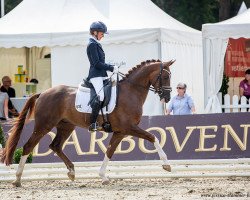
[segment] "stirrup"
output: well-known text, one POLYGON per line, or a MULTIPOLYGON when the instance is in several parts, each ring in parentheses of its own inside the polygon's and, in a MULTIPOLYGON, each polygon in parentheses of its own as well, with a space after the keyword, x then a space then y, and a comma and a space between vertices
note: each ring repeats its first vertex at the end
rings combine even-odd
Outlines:
POLYGON ((97 123, 92 123, 89 127, 88 131, 91 132, 97 131, 102 129, 102 127, 99 127, 98 123, 96 122, 97 123))

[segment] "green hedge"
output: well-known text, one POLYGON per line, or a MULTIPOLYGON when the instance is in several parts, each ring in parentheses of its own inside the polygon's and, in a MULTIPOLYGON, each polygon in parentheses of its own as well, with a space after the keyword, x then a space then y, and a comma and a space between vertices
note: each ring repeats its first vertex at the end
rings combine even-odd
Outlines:
MULTIPOLYGON (((19 148, 15 150, 13 158, 13 162, 14 164, 18 164, 19 163, 23 152, 23 148, 19 148)), ((33 160, 32 152, 28 157, 26 161, 26 163, 32 163, 32 158, 33 160)))
MULTIPOLYGON (((23 150, 23 148, 19 148, 15 150, 13 158, 13 162, 14 164, 18 164, 21 158, 23 150)), ((5 140, 5 135, 2 128, 2 127, 0 123, 0 143, 4 149, 6 141, 5 140)), ((32 163, 33 156, 31 155, 33 154, 30 154, 27 159, 26 163, 32 163)))
POLYGON ((0 125, 0 143, 4 149, 5 146, 5 138, 3 130, 1 124, 0 125))

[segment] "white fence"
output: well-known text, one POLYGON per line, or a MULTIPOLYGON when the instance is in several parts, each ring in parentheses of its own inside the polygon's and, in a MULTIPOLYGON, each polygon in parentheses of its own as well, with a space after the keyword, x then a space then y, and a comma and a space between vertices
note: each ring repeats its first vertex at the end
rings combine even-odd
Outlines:
POLYGON ((249 101, 244 96, 240 98, 240 102, 239 100, 239 97, 236 95, 233 96, 231 100, 231 98, 229 94, 226 94, 224 97, 224 104, 222 104, 222 93, 218 93, 218 97, 223 109, 225 113, 236 112, 248 112, 248 110, 250 107, 249 101))
MULTIPOLYGON (((107 169, 107 175, 112 179, 123 179, 130 178, 128 179, 151 178, 181 178, 188 177, 192 178, 207 177, 250 177, 250 158, 244 158, 240 159, 215 159, 193 160, 175 160, 170 161, 172 172, 164 171, 161 166, 163 162, 159 160, 155 161, 111 161, 107 169)), ((26 164, 25 167, 22 179, 23 181, 46 180, 68 180, 67 174, 67 170, 64 163, 45 163, 41 164, 26 164)), ((76 179, 100 179, 98 175, 98 171, 102 163, 100 162, 75 162, 76 179)), ((0 182, 7 182, 15 180, 15 174, 18 165, 15 164, 8 167, 0 163, 0 182)))

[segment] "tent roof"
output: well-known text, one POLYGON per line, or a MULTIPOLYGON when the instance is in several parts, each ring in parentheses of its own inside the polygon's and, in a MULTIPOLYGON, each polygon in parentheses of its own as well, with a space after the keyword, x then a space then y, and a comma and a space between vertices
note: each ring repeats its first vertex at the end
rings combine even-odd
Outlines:
POLYGON ((243 1, 237 14, 237 15, 241 14, 247 10, 247 7, 244 1, 243 1))
POLYGON ((202 27, 202 33, 204 38, 230 38, 228 37, 234 38, 238 38, 243 37, 250 38, 250 9, 249 9, 241 14, 229 19, 218 23, 210 24, 204 24, 202 27))
POLYGON ((189 34, 199 35, 201 32, 191 28, 181 23, 165 13, 149 0, 23 0, 15 9, 0 19, 0 47, 44 46, 67 45, 80 45, 87 41, 89 29, 89 25, 94 21, 102 21, 107 24, 109 31, 113 37, 107 37, 106 41, 109 43, 129 42, 141 42, 147 40, 156 40, 159 36, 159 30, 166 30, 181 34, 188 32, 189 34))

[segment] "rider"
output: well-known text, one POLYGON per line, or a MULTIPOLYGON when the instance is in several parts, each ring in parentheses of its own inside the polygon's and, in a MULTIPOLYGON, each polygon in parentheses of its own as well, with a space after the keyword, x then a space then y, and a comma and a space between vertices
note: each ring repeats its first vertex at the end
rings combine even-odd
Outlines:
POLYGON ((89 74, 87 78, 93 85, 97 95, 98 95, 98 99, 96 97, 92 105, 92 112, 90 118, 91 125, 89 127, 89 131, 95 131, 99 129, 99 125, 96 121, 104 99, 103 82, 103 80, 107 78, 107 71, 110 71, 114 73, 118 73, 118 67, 113 65, 107 64, 105 62, 105 54, 100 43, 99 42, 104 36, 104 34, 107 34, 107 27, 103 22, 99 21, 95 22, 93 22, 90 27, 90 33, 91 37, 90 37, 88 46, 87 47, 87 54, 90 64, 89 74))

